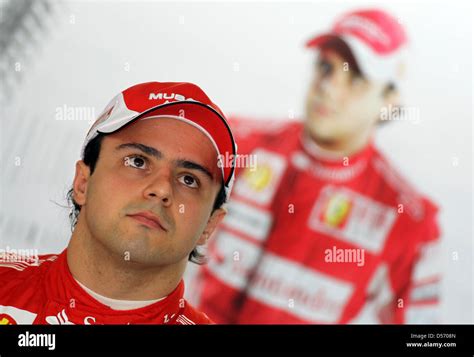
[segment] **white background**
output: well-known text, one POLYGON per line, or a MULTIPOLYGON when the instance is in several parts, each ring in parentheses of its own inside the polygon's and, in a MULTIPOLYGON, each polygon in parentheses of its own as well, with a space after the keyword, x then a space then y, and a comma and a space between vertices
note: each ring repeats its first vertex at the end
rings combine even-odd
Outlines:
MULTIPOLYGON (((1 164, 0 245, 18 248, 38 248, 41 253, 60 252, 67 245, 70 235, 64 199, 71 182, 83 139, 93 119, 59 120, 56 114, 64 107, 84 108, 97 116, 113 96, 128 86, 145 81, 188 81, 198 83, 226 113, 278 119, 303 116, 303 100, 311 71, 313 54, 304 49, 304 43, 311 36, 328 28, 335 17, 345 11, 361 7, 380 6, 381 2, 338 1, 299 2, 99 2, 56 2, 53 15, 44 17, 46 31, 37 31, 35 45, 27 45, 32 38, 19 38, 17 43, 24 44, 25 54, 20 54, 21 73, 12 72, 11 77, 22 75, 7 105, 2 108, 1 129, 1 164)), ((443 284, 442 316, 445 323, 470 323, 474 322, 473 305, 472 159, 472 10, 466 2, 392 2, 383 2, 383 8, 395 14, 405 26, 411 39, 406 98, 406 104, 418 108, 420 115, 418 123, 407 121, 391 123, 377 132, 377 144, 414 185, 440 205, 440 221, 443 232, 442 266, 445 273, 443 284)))

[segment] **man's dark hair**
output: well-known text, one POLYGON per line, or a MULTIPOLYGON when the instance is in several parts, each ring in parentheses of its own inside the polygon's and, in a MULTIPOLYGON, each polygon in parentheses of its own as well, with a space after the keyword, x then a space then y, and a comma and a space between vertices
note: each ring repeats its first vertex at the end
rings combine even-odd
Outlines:
MULTIPOLYGON (((92 175, 95 169, 99 157, 102 140, 107 135, 99 133, 96 137, 87 144, 84 151, 83 161, 90 169, 90 174, 92 175)), ((69 215, 71 226, 71 231, 73 231, 76 226, 81 207, 74 199, 74 191, 72 187, 67 193, 66 197, 68 203, 71 208, 69 215)), ((197 247, 195 247, 188 257, 188 260, 194 263, 201 265, 206 263, 206 258, 204 254, 200 253, 197 247)), ((215 200, 212 212, 220 208, 225 202, 226 196, 223 183, 215 199, 215 200)))

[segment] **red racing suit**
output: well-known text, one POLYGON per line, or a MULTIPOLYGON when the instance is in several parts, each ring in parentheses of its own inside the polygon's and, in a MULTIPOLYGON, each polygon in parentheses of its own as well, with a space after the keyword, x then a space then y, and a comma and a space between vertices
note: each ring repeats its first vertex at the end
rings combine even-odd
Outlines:
POLYGON ((7 259, 0 259, 0 325, 11 324, 49 324, 53 325, 76 324, 177 324, 187 325, 212 323, 206 315, 194 309, 183 299, 184 285, 182 280, 175 290, 164 299, 152 304, 141 308, 130 310, 114 310, 96 300, 79 285, 70 273, 67 263, 66 249, 59 255, 47 255, 39 256, 37 260, 21 261, 11 256, 7 259))
POLYGON ((242 156, 237 160, 238 175, 228 208, 227 215, 211 240, 208 248, 209 264, 199 270, 192 281, 192 301, 216 323, 257 323, 280 324, 319 323, 323 324, 366 323, 437 323, 440 277, 437 255, 440 234, 436 220, 437 207, 404 180, 371 143, 360 152, 350 157, 330 159, 305 135, 302 122, 268 122, 234 119, 230 121, 242 156), (258 165, 252 167, 252 154, 258 165))

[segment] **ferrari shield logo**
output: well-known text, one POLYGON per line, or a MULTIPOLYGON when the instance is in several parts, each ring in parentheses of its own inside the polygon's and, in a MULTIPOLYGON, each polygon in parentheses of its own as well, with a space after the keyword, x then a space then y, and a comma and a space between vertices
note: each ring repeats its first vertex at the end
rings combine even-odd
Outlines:
POLYGON ((366 249, 372 253, 377 253, 381 251, 397 217, 396 209, 377 201, 373 198, 351 190, 346 187, 339 187, 331 185, 327 185, 321 191, 310 214, 308 223, 309 229, 329 235, 335 238, 361 247, 366 249))
POLYGON ((322 221, 326 223, 328 226, 340 228, 344 226, 352 206, 352 203, 348 197, 342 194, 338 193, 328 198, 325 208, 322 211, 322 221))

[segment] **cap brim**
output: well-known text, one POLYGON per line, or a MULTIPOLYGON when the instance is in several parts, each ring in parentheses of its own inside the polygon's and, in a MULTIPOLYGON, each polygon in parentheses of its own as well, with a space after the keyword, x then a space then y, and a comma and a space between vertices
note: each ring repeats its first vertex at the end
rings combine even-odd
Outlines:
POLYGON ((331 33, 326 33, 317 36, 313 38, 306 42, 306 47, 309 48, 319 48, 323 45, 334 39, 342 39, 339 35, 331 33))

